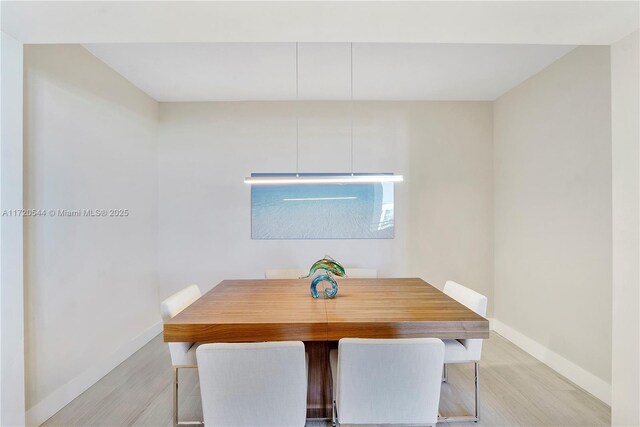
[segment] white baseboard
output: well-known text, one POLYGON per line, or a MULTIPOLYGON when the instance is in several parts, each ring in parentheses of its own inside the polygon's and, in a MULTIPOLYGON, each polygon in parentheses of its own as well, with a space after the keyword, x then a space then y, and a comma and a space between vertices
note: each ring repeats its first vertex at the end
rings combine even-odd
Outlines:
POLYGON ((494 318, 490 318, 490 328, 529 354, 605 403, 610 406, 611 404, 611 384, 610 384, 551 350, 507 325, 494 318))
POLYGON ((130 356, 141 348, 162 331, 162 322, 159 322, 154 325, 132 340, 126 343, 113 353, 100 360, 87 370, 71 380, 40 401, 26 412, 26 426, 39 426, 61 409, 102 378, 130 356))

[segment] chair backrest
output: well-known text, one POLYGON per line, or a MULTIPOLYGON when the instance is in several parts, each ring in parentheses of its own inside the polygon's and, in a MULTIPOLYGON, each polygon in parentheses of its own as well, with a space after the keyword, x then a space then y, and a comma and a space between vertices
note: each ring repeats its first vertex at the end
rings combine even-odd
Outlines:
MULTIPOLYGON (((487 309, 487 297, 453 281, 446 281, 443 292, 465 306, 481 316, 485 317, 487 309)), ((481 339, 467 339, 465 340, 459 340, 467 349, 467 353, 469 356, 469 360, 480 360, 483 340, 481 339)))
POLYGON ((200 345, 196 351, 198 365, 204 422, 206 426, 279 426, 304 426, 306 421, 307 379, 304 344, 300 341, 280 342, 242 343, 233 344, 221 343, 200 345))
POLYGON ((435 425, 437 421, 444 356, 444 344, 440 339, 430 338, 404 339, 360 339, 347 338, 339 340, 337 385, 336 396, 339 422, 346 424, 420 424, 435 425))
POLYGON ((354 268, 346 268, 345 271, 347 278, 355 279, 364 278, 378 278, 377 269, 354 268))
MULTIPOLYGON (((198 286, 193 284, 172 295, 163 301, 160 306, 161 315, 163 322, 165 322, 172 318, 194 302, 202 295, 198 286)), ((181 360, 184 360, 184 355, 194 343, 188 342, 169 342, 169 346, 172 362, 175 365, 179 365, 181 360)))
MULTIPOLYGON (((297 279, 308 274, 308 270, 302 269, 268 269, 265 273, 265 279, 297 279)), ((345 271, 347 278, 377 278, 377 269, 351 268, 346 268, 345 271)))

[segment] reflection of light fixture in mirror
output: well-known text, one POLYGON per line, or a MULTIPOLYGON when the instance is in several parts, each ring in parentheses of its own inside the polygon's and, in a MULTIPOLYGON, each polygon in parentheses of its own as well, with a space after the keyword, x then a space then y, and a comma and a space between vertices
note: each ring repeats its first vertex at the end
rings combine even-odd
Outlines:
POLYGON ((353 119, 352 115, 353 93, 353 43, 350 43, 350 118, 349 116, 350 127, 351 175, 319 175, 306 174, 301 176, 299 173, 299 122, 297 104, 299 100, 298 46, 296 41, 295 49, 296 99, 296 175, 276 175, 270 176, 266 175, 246 177, 243 182, 253 185, 303 184, 355 184, 370 183, 399 182, 403 181, 403 175, 383 174, 354 174, 353 161, 353 119))

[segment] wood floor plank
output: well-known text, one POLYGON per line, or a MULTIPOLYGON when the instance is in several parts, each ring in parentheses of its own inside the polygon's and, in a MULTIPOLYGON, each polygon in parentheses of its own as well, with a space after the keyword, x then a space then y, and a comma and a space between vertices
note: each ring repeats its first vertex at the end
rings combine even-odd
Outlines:
MULTIPOLYGON (((479 427, 530 426, 610 426, 610 408, 606 405, 497 334, 492 332, 491 339, 485 341, 481 366, 481 421, 474 425, 479 427)), ((159 335, 93 386, 48 420, 43 426, 130 426, 163 427, 171 426, 172 402, 171 376, 172 372, 168 348, 159 335)), ((470 413, 473 407, 473 365, 456 365, 449 367, 449 382, 442 385, 441 412, 448 415, 470 413)), ((180 416, 184 419, 201 419, 201 405, 196 370, 181 370, 180 416)), ((470 427, 473 423, 439 423, 444 427, 470 427)), ((309 422, 308 427, 328 427, 331 423, 309 422)))

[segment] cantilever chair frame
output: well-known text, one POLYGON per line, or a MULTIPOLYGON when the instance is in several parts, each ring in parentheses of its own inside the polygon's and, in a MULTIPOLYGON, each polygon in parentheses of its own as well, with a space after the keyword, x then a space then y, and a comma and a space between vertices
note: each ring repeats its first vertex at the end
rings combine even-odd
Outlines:
POLYGON ((173 425, 174 427, 183 426, 200 426, 204 425, 204 421, 179 421, 179 406, 178 402, 179 390, 179 369, 198 369, 197 365, 174 365, 173 368, 173 425))
MULTIPOLYGON (((452 416, 444 416, 438 415, 438 422, 478 422, 480 417, 479 404, 479 393, 480 371, 479 361, 473 361, 475 362, 457 363, 454 364, 468 364, 473 363, 475 372, 474 377, 474 415, 452 416)), ((443 382, 448 383, 448 364, 444 364, 443 371, 443 382)))
MULTIPOLYGON (((192 360, 179 360, 177 365, 174 360, 175 357, 172 345, 179 345, 181 351, 187 352, 199 344, 193 343, 185 349, 180 344, 187 344, 185 343, 168 343, 170 352, 173 371, 172 381, 173 399, 173 426, 176 427, 182 425, 203 425, 204 421, 180 421, 179 416, 179 369, 184 368, 197 369, 197 364, 190 363, 192 360)), ((179 313, 196 300, 202 296, 201 292, 198 286, 194 284, 186 287, 170 296, 160 303, 160 313, 164 323, 179 313)))
MULTIPOLYGON (((483 340, 474 339, 469 341, 476 343, 479 342, 480 346, 473 351, 477 351, 477 355, 469 357, 465 360, 453 361, 444 364, 443 369, 443 382, 448 382, 448 364, 468 364, 473 363, 475 372, 474 379, 474 415, 451 416, 445 417, 439 415, 439 421, 458 422, 478 422, 480 417, 479 400, 480 365, 479 364, 481 356, 481 347, 483 340)), ((482 316, 486 315, 487 300, 486 296, 479 294, 471 289, 452 281, 446 281, 443 292, 482 316), (467 305, 472 303, 472 306, 467 305)), ((445 351, 445 360, 446 358, 446 349, 445 351)))

